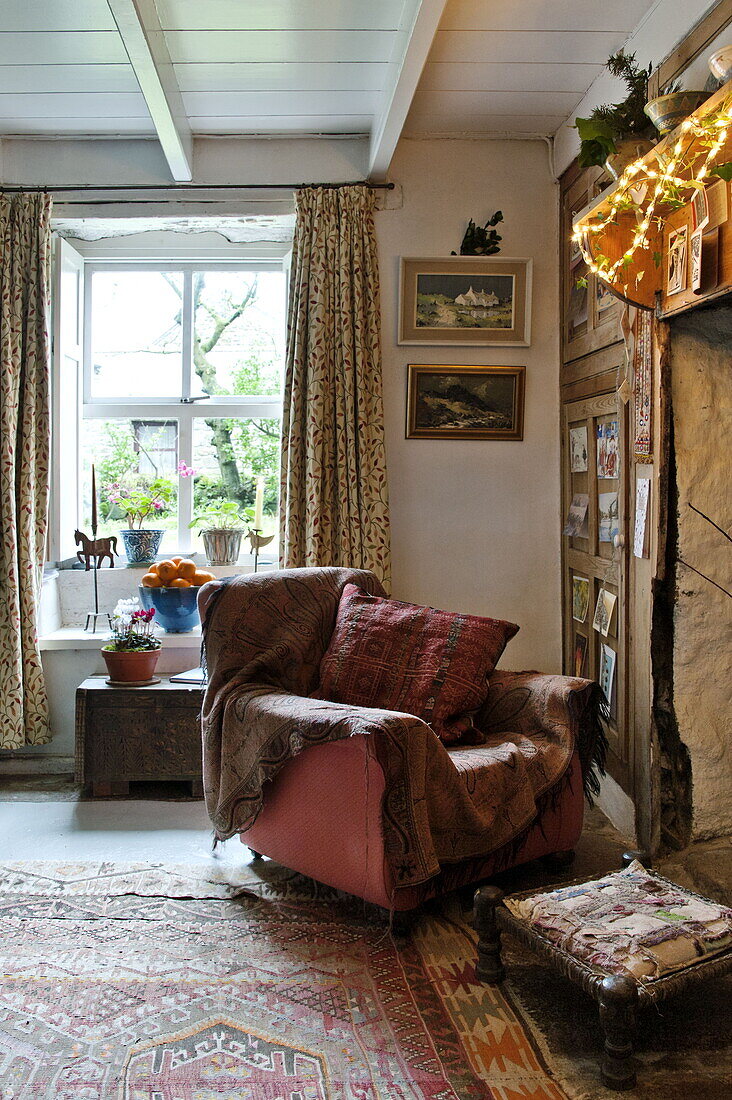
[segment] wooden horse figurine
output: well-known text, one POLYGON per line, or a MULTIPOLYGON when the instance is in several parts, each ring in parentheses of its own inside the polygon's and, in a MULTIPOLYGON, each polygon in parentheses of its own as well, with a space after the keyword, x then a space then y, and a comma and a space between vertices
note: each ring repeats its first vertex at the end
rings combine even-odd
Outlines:
POLYGON ((85 570, 89 571, 94 563, 97 569, 105 558, 109 557, 110 567, 114 568, 113 555, 117 555, 117 538, 113 536, 105 538, 91 539, 80 531, 75 530, 75 543, 82 546, 82 550, 78 551, 76 556, 81 563, 85 564, 85 570))

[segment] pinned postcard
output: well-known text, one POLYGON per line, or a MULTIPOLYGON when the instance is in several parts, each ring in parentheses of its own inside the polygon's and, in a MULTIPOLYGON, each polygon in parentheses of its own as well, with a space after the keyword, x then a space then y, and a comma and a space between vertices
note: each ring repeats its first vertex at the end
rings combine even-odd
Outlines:
POLYGON ((690 239, 690 287, 693 292, 697 294, 702 292, 702 251, 703 237, 702 230, 700 229, 693 233, 690 239))
POLYGON ((728 183, 721 179, 705 189, 705 196, 708 214, 707 221, 704 228, 708 232, 726 222, 728 217, 728 183))
POLYGON ((687 226, 685 225, 677 230, 670 231, 668 239, 667 266, 667 283, 666 292, 668 296, 679 293, 686 288, 687 278, 687 226))
POLYGON ((602 642, 601 647, 600 677, 599 678, 600 686, 606 699, 612 714, 613 708, 613 693, 616 659, 616 652, 602 642))
POLYGON ((587 446, 588 438, 586 425, 580 427, 570 428, 569 434, 570 450, 570 468, 572 473, 579 473, 588 471, 588 455, 587 446))
POLYGON ((593 623, 593 628, 607 638, 610 631, 614 617, 615 609, 617 600, 617 596, 603 587, 598 594, 593 623))
POLYGON ((616 478, 619 473, 619 463, 618 420, 612 420, 597 424, 597 478, 616 478))
POLYGON ((575 677, 584 677, 586 668, 588 640, 584 635, 578 633, 575 638, 575 644, 573 664, 573 669, 575 677))
POLYGON ((571 537, 588 537, 588 530, 587 515, 589 503, 589 496, 586 494, 575 494, 571 503, 566 523, 562 533, 571 537))
POLYGON ((613 544, 619 532, 618 492, 613 492, 598 494, 599 526, 599 541, 613 544))
POLYGON ((693 216, 694 231, 698 231, 706 227, 709 221, 709 210, 706 191, 702 185, 695 191, 691 201, 693 216))
POLYGON ((587 616, 589 604, 589 578, 575 575, 572 580, 572 614, 574 619, 579 622, 584 622, 587 616))
POLYGON ((645 558, 649 556, 648 547, 648 527, 647 523, 650 487, 650 479, 641 478, 636 481, 636 502, 634 536, 634 556, 638 558, 645 558))

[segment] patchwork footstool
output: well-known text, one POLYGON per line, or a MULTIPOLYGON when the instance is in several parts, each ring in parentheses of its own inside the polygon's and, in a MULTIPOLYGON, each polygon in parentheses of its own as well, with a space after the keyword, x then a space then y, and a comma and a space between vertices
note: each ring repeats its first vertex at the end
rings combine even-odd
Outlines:
POLYGON ((650 869, 650 861, 641 853, 625 853, 622 870, 582 882, 578 881, 565 886, 505 896, 500 889, 486 885, 475 894, 475 923, 478 934, 477 978, 494 985, 506 977, 501 958, 501 930, 506 930, 597 1000, 605 1044, 600 1075, 605 1086, 621 1090, 632 1088, 636 1080, 633 1045, 638 1007, 659 1001, 732 970, 732 910, 678 886, 650 869))

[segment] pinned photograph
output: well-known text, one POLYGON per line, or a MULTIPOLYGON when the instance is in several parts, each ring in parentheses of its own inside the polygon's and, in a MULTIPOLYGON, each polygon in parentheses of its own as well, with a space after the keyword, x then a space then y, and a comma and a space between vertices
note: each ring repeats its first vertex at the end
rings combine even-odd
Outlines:
POLYGON ((587 515, 589 503, 589 496, 586 494, 575 494, 571 503, 566 523, 562 533, 571 537, 588 537, 588 532, 587 515))
POLYGON ((617 419, 601 423, 597 427, 597 478, 616 478, 619 473, 619 456, 618 423, 617 419))
POLYGON ((603 636, 607 637, 611 629, 614 618, 617 596, 603 587, 599 591, 594 615, 593 624, 593 628, 603 636))
POLYGON ((609 706, 612 714, 614 709, 613 704, 613 693, 616 659, 616 652, 603 643, 601 646, 601 652, 600 673, 599 680, 601 689, 609 706))
POLYGON ((580 427, 570 428, 569 434, 570 452, 570 468, 572 473, 579 473, 588 471, 588 453, 587 448, 588 438, 586 425, 580 427))
POLYGON ((668 240, 667 279, 667 294, 671 295, 683 291, 686 287, 687 277, 687 228, 684 224, 680 229, 670 232, 668 240))
POLYGON ((598 493, 599 531, 599 541, 612 544, 619 532, 618 492, 598 493))
POLYGON ((575 638, 575 644, 573 662, 573 669, 575 677, 584 677, 586 669, 587 659, 588 639, 583 635, 578 633, 575 638))
POLYGON ((572 593, 572 610, 573 618, 580 623, 586 620, 589 604, 589 595, 590 589, 589 582, 589 578, 575 575, 572 582, 573 586, 572 593))

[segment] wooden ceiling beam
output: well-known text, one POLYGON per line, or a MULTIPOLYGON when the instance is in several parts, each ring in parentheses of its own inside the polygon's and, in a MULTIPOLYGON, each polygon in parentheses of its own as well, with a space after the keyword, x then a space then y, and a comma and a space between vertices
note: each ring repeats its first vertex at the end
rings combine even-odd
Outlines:
POLYGON ((423 69, 442 16, 448 0, 413 0, 413 4, 404 4, 401 32, 399 37, 400 45, 406 35, 406 44, 397 57, 392 60, 380 110, 375 117, 371 136, 369 162, 369 179, 382 180, 386 175, 407 117, 423 69))
POLYGON ((192 181, 192 135, 154 0, 107 0, 144 98, 173 179, 178 182, 192 181))

